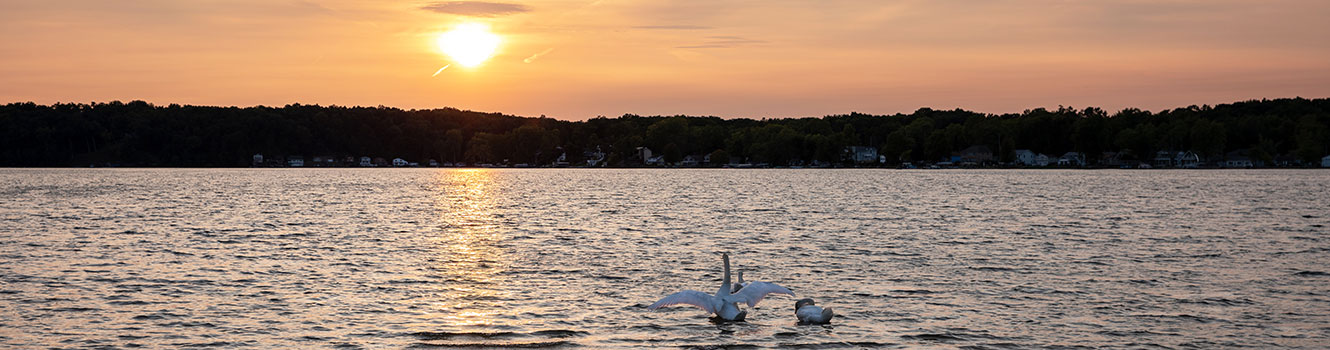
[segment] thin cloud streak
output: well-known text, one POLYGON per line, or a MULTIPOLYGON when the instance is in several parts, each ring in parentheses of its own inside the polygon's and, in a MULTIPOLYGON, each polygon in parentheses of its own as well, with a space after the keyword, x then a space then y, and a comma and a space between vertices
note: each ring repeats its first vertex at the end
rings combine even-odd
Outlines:
POLYGON ((448 14, 475 17, 495 17, 523 13, 531 11, 530 7, 520 4, 473 1, 455 1, 453 2, 443 2, 422 6, 421 9, 434 12, 448 14))
POLYGON ((675 48, 691 49, 714 48, 732 48, 742 46, 765 44, 769 42, 762 40, 758 40, 735 36, 709 36, 708 39, 712 39, 701 44, 682 46, 678 46, 675 48))
POLYGON ((709 26, 693 25, 645 25, 641 26, 634 26, 631 28, 638 29, 665 30, 699 30, 712 29, 714 28, 709 26))
POLYGON ((537 59, 555 50, 553 49, 555 48, 549 48, 524 59, 523 62, 528 64, 533 62, 537 59))

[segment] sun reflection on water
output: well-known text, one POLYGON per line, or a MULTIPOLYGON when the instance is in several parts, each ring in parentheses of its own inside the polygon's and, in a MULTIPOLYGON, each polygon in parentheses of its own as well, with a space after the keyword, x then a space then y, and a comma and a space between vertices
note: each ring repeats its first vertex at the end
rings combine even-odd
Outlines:
POLYGON ((435 177, 436 193, 435 203, 442 229, 432 240, 437 249, 432 270, 437 271, 445 286, 433 304, 439 314, 437 320, 451 326, 480 326, 495 325, 498 318, 513 318, 514 312, 503 305, 512 295, 505 287, 508 281, 504 274, 509 264, 507 252, 500 246, 504 237, 501 227, 500 217, 496 214, 496 186, 493 172, 481 169, 439 171, 435 177))

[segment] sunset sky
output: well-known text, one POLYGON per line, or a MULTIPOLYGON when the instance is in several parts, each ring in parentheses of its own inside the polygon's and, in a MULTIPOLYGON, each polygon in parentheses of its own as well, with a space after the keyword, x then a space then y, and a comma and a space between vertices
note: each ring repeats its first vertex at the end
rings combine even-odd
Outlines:
POLYGON ((1330 96, 1330 0, 1146 0, 736 1, 715 0, 639 1, 628 0, 451 2, 414 1, 166 0, 11 0, 0 2, 0 103, 31 101, 40 103, 144 100, 155 104, 250 105, 323 104, 431 108, 446 107, 575 120, 599 116, 677 114, 741 117, 819 116, 852 112, 887 114, 927 107, 999 113, 1059 105, 1157 109, 1263 98, 1330 96), (460 66, 438 48, 439 34, 470 23, 486 27, 500 39, 495 55, 473 67, 460 66))

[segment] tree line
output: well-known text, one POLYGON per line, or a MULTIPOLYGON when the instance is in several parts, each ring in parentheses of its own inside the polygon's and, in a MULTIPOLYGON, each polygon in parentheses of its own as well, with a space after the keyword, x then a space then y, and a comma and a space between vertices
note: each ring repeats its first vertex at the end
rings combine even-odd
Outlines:
POLYGON ((1193 106, 1153 112, 1129 107, 1111 114, 1099 108, 1035 108, 1018 113, 996 114, 922 108, 908 114, 876 115, 857 113, 819 117, 772 119, 725 119, 716 117, 624 115, 616 118, 598 117, 579 122, 466 111, 452 108, 409 110, 387 107, 352 107, 291 104, 283 107, 156 106, 142 101, 39 105, 31 102, 0 105, 0 166, 85 166, 92 165, 218 167, 249 166, 253 154, 277 155, 398 157, 422 163, 429 159, 452 163, 549 165, 562 154, 570 164, 581 164, 595 150, 605 154, 607 166, 639 166, 638 147, 647 147, 673 165, 689 155, 712 155, 712 163, 739 161, 774 165, 847 164, 847 146, 873 146, 891 165, 906 162, 936 162, 970 146, 987 146, 1001 162, 1011 162, 1017 148, 1052 155, 1073 151, 1084 153, 1092 165, 1103 152, 1119 152, 1145 161, 1159 151, 1191 151, 1209 159, 1221 159, 1230 152, 1242 150, 1253 159, 1271 163, 1278 157, 1291 157, 1311 165, 1330 152, 1330 99, 1293 98, 1248 101, 1212 106, 1193 106))

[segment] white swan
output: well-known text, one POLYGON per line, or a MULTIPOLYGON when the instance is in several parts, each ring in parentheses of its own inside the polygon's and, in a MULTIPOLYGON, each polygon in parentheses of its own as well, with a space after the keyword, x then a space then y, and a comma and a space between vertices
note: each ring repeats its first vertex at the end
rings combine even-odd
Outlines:
POLYGON ((834 316, 831 308, 824 309, 814 305, 814 300, 810 298, 806 298, 797 301, 795 306, 796 314, 800 324, 824 324, 829 323, 834 316))
POLYGON ((746 316, 747 312, 738 308, 737 303, 746 303, 750 307, 754 307, 769 294, 786 294, 792 296, 796 295, 787 289, 772 283, 762 282, 751 282, 736 293, 732 293, 733 287, 730 278, 730 267, 728 253, 722 255, 723 263, 723 280, 721 286, 714 295, 692 290, 686 290, 672 294, 649 306, 649 310, 654 310, 667 306, 684 304, 694 306, 713 314, 724 320, 731 321, 742 321, 746 316))
POLYGON ((744 281, 743 275, 743 271, 737 271, 737 283, 733 287, 731 294, 737 293, 743 288, 750 284, 744 281))

